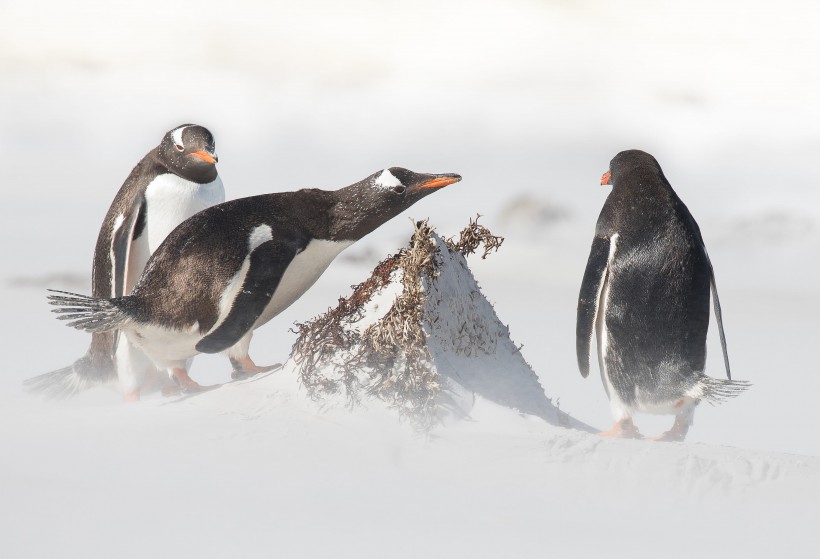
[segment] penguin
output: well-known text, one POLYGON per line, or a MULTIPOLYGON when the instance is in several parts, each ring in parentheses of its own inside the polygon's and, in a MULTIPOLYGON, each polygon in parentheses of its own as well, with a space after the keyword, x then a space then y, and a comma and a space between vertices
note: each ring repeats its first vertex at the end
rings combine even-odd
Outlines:
POLYGON ((187 363, 198 353, 216 353, 247 342, 255 329, 271 320, 305 293, 340 252, 428 195, 462 179, 458 174, 424 174, 397 167, 381 170, 352 185, 333 191, 314 189, 259 195, 225 202, 199 212, 176 228, 153 254, 130 295, 95 298, 56 290, 49 298, 55 312, 72 327, 98 334, 117 330, 124 332, 129 341, 146 353, 157 367, 166 369, 182 392, 195 392, 205 389, 189 377, 187 363))
POLYGON ((683 441, 693 421, 695 407, 704 400, 714 404, 737 395, 749 386, 748 382, 732 380, 715 275, 698 226, 688 209, 675 193, 655 158, 639 149, 617 153, 600 183, 613 186, 599 216, 578 299, 576 331, 576 345, 578 365, 582 376, 588 377, 593 332, 596 337, 599 368, 615 422, 612 428, 600 436, 642 438, 633 421, 634 412, 675 415, 673 427, 655 440, 683 441), (720 338, 727 379, 716 379, 705 375, 706 342, 710 316, 710 292, 720 338))
MULTIPOLYGON (((150 256, 176 226, 195 213, 225 200, 224 186, 216 168, 217 158, 213 134, 207 129, 196 124, 183 124, 167 132, 158 146, 151 150, 133 169, 114 198, 102 224, 96 243, 92 268, 92 294, 96 297, 119 297, 130 293, 150 256)), ((53 396, 70 396, 87 387, 119 379, 124 397, 129 400, 137 399, 151 367, 150 361, 126 339, 115 332, 94 333, 87 354, 68 367, 27 380, 26 388, 53 396)), ((229 357, 236 370, 259 369, 247 355, 247 346, 231 349, 229 357)))

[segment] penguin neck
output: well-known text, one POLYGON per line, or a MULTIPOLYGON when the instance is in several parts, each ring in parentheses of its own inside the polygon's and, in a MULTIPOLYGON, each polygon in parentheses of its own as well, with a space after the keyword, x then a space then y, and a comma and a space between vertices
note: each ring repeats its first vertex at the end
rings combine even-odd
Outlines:
POLYGON ((330 212, 331 219, 330 232, 334 239, 356 241, 362 238, 398 214, 411 204, 403 204, 399 198, 394 199, 363 181, 333 192, 334 203, 330 212))

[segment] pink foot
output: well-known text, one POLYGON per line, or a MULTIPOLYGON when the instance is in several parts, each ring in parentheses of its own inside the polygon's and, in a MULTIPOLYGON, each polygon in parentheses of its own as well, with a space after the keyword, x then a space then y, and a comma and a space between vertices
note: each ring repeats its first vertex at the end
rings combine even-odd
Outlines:
POLYGON ((635 426, 631 418, 627 418, 616 422, 615 422, 610 430, 597 433, 600 436, 610 438, 621 438, 642 439, 643 437, 635 426))
POLYGON ((270 366, 257 366, 248 355, 244 356, 239 358, 230 357, 229 359, 234 369, 231 374, 231 378, 235 380, 247 378, 258 374, 279 369, 283 365, 278 363, 270 366))

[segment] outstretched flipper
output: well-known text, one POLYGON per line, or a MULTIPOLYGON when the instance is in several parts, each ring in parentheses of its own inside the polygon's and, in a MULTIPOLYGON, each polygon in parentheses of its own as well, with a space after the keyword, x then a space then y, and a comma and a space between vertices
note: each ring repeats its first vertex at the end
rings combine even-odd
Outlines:
POLYGON ((706 258, 710 274, 710 282, 711 294, 713 302, 713 308, 717 323, 727 377, 731 381, 731 374, 726 341, 723 324, 721 307, 718 295, 714 271, 707 252, 706 258))
POLYGON ((591 342, 599 309, 600 296, 605 284, 606 280, 611 242, 609 238, 595 236, 584 275, 578 301, 576 332, 576 350, 579 369, 583 377, 588 377, 591 349, 591 342))
POLYGON ((278 241, 270 240, 259 245, 250 255, 250 265, 241 288, 237 292, 226 317, 216 328, 197 343, 196 350, 203 353, 218 353, 234 345, 250 330, 266 308, 279 284, 289 263, 297 255, 297 250, 291 245, 278 241))

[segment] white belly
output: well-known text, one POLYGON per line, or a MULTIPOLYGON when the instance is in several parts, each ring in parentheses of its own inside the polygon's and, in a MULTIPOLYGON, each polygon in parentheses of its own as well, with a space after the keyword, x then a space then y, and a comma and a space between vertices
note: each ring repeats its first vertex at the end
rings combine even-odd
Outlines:
POLYGON ((126 331, 126 335, 129 341, 141 349, 151 360, 156 366, 162 368, 187 367, 187 361, 199 353, 194 347, 202 338, 197 322, 185 330, 176 330, 148 324, 141 324, 126 331))
POLYGON ((204 184, 198 184, 169 173, 159 176, 148 185, 145 193, 147 218, 145 230, 142 235, 147 242, 149 254, 154 252, 168 235, 182 222, 200 211, 219 203, 224 202, 225 194, 221 179, 217 177, 214 181, 204 184))
POLYGON ((340 252, 351 245, 355 241, 345 241, 341 242, 322 240, 312 240, 308 246, 293 259, 282 277, 273 297, 255 323, 253 329, 257 328, 265 323, 288 307, 306 292, 316 281, 340 252))
POLYGON ((140 276, 149 258, 167 236, 183 221, 206 208, 224 201, 225 197, 223 184, 219 177, 210 183, 198 184, 172 174, 164 174, 153 180, 146 189, 146 217, 145 228, 141 235, 131 243, 128 259, 125 293, 130 293, 140 276))
MULTIPOLYGON (((145 228, 140 237, 131 242, 128 257, 125 293, 130 293, 142 273, 149 258, 162 242, 181 222, 206 208, 225 201, 224 185, 219 177, 210 183, 198 184, 172 174, 164 174, 154 179, 145 190, 146 208, 145 228)), ((190 332, 180 332, 152 326, 144 326, 138 331, 125 332, 129 341, 144 351, 158 367, 185 367, 185 361, 196 354, 195 346, 201 337, 197 329, 190 332)), ((118 371, 128 377, 129 363, 117 355, 118 371)), ((121 382, 128 384, 125 380, 121 374, 121 382)))

